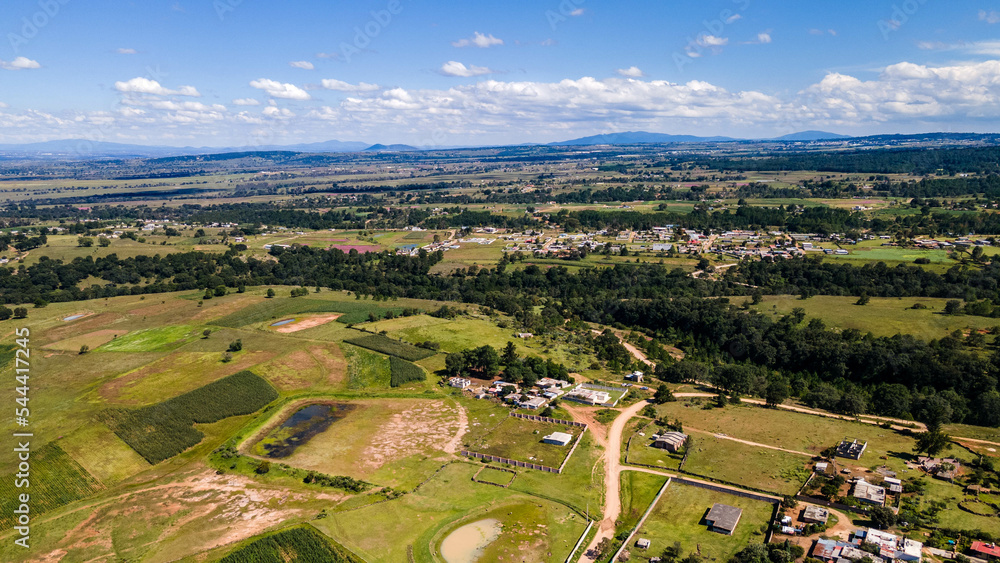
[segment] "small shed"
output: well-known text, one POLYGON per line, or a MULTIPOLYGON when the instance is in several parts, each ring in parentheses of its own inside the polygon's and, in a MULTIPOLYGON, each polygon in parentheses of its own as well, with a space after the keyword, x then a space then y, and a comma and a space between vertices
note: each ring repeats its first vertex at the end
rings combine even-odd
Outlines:
POLYGON ((649 539, 641 538, 636 541, 636 547, 640 548, 641 549, 649 549, 651 542, 649 539))

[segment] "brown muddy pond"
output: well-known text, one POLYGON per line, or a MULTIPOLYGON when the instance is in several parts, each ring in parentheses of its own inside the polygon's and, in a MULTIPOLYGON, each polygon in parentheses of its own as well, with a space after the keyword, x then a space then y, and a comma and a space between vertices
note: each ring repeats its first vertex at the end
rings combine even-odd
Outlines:
POLYGON ((253 449, 254 454, 270 458, 286 458, 292 455, 296 448, 306 443, 313 437, 325 431, 335 422, 344 418, 358 406, 346 403, 318 403, 302 407, 256 444, 253 449))

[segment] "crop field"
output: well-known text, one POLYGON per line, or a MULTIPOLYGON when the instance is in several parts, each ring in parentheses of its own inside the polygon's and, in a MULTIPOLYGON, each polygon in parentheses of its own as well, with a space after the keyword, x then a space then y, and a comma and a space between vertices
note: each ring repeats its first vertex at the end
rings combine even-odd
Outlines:
POLYGON ((434 355, 436 352, 391 339, 379 334, 375 334, 354 338, 346 339, 345 342, 380 353, 398 357, 410 361, 417 361, 434 355))
POLYGON ((105 485, 111 486, 152 467, 143 458, 103 424, 95 422, 80 428, 62 439, 58 440, 57 444, 89 473, 105 485))
POLYGON ((441 541, 453 530, 465 524, 485 518, 497 518, 504 527, 501 535, 482 556, 485 561, 513 560, 510 556, 516 553, 518 558, 549 563, 561 563, 567 558, 572 547, 587 526, 584 518, 561 504, 519 493, 513 490, 479 484, 472 481, 472 476, 481 468, 478 464, 456 463, 447 466, 417 491, 391 502, 368 506, 347 512, 336 513, 313 523, 320 530, 339 539, 345 546, 369 561, 407 561, 411 549, 414 563, 430 563, 441 559, 432 557, 430 550, 438 552, 441 541))
POLYGON ((461 316, 453 320, 437 318, 426 314, 381 321, 366 325, 368 329, 377 332, 386 330, 390 336, 409 342, 433 341, 440 344, 442 351, 451 353, 488 344, 500 349, 509 341, 514 341, 519 347, 519 352, 523 353, 529 350, 513 336, 513 331, 501 329, 489 321, 461 316))
MULTIPOLYGON (((815 296, 802 301, 798 296, 783 295, 779 296, 766 296, 761 303, 752 307, 765 314, 779 316, 791 313, 797 306, 805 310, 807 318, 821 318, 830 328, 857 329, 864 333, 871 332, 876 336, 891 336, 902 333, 911 334, 924 340, 939 339, 956 330, 967 330, 971 328, 985 330, 1000 325, 1000 319, 967 315, 942 315, 947 299, 929 298, 886 298, 872 297, 866 306, 855 305, 857 297, 825 296, 815 296), (924 304, 928 309, 912 309, 913 304, 924 304)), ((741 301, 734 299, 734 304, 741 301)))
POLYGON ((196 328, 188 325, 146 329, 132 332, 105 344, 100 349, 104 352, 145 352, 166 351, 178 348, 187 340, 194 337, 196 328))
POLYGON ((346 550, 334 544, 310 525, 281 531, 255 539, 239 547, 222 559, 218 563, 260 563, 272 561, 281 561, 285 563, 311 563, 315 562, 340 563, 362 563, 362 561, 346 550))
POLYGON ((204 435, 193 427, 193 423, 211 423, 233 416, 249 414, 262 408, 278 397, 277 393, 269 383, 251 372, 244 371, 161 403, 135 409, 108 409, 102 413, 102 419, 120 438, 151 464, 156 464, 179 453, 201 441, 204 435))
POLYGON ((673 482, 667 489, 645 522, 636 533, 633 539, 642 538, 648 539, 652 542, 649 550, 641 550, 634 547, 629 548, 634 560, 646 562, 650 558, 661 554, 664 549, 679 542, 685 555, 696 551, 704 560, 727 561, 751 541, 762 542, 763 538, 760 528, 767 525, 773 510, 772 504, 673 482), (704 518, 715 502, 741 508, 743 512, 735 533, 730 536, 711 531, 705 526, 704 518))
POLYGON ((12 474, 3 476, 0 485, 0 531, 8 530, 15 525, 15 511, 19 506, 19 494, 30 493, 30 509, 32 517, 86 497, 102 489, 102 485, 59 447, 53 443, 49 443, 31 452, 30 488, 17 488, 14 483, 21 479, 12 474))
POLYGON ((564 432, 573 436, 575 441, 583 429, 576 427, 567 427, 556 423, 538 422, 509 416, 479 442, 471 445, 471 451, 557 468, 561 465, 568 454, 573 442, 566 446, 561 446, 543 443, 543 437, 554 432, 564 432))
POLYGON ((398 387, 416 381, 426 381, 426 373, 423 368, 412 363, 394 356, 389 357, 390 369, 390 383, 391 387, 398 387))

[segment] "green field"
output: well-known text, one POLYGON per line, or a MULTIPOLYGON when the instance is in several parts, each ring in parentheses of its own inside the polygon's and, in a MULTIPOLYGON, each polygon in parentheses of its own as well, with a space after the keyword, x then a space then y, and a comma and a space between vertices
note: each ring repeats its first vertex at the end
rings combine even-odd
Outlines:
POLYGON ((763 491, 777 495, 787 495, 796 493, 811 473, 805 467, 810 458, 784 452, 761 448, 701 434, 692 434, 693 442, 684 471, 695 475, 763 491))
POLYGON ((494 484, 504 486, 508 486, 516 477, 516 473, 487 466, 475 476, 476 481, 494 484))
POLYGON ((314 296, 297 298, 285 297, 278 297, 248 306, 240 310, 212 321, 214 325, 237 328, 253 324, 279 320, 299 314, 310 313, 344 313, 337 321, 343 323, 357 323, 367 321, 370 313, 382 317, 388 310, 398 314, 403 307, 382 305, 368 300, 356 300, 339 293, 324 293, 320 299, 314 296))
POLYGON ((133 332, 104 344, 99 350, 106 352, 151 352, 172 350, 180 346, 186 341, 194 337, 197 331, 195 327, 184 325, 159 328, 152 328, 133 332))
POLYGON ((636 533, 629 548, 634 561, 648 561, 650 557, 658 556, 667 548, 679 543, 685 555, 697 551, 701 558, 714 561, 728 561, 731 556, 745 547, 751 541, 763 542, 763 536, 760 527, 768 525, 774 506, 764 502, 672 482, 645 522, 636 533), (743 512, 735 533, 731 536, 709 531, 703 519, 715 502, 741 508, 743 512), (635 540, 641 538, 650 539, 651 545, 647 551, 633 547, 635 540))
POLYGON ((440 560, 431 556, 430 549, 436 550, 449 532, 465 524, 484 518, 497 518, 504 525, 504 532, 482 557, 487 561, 511 560, 512 555, 531 561, 562 563, 586 527, 585 519, 561 504, 519 493, 513 490, 473 482, 471 478, 479 468, 479 464, 455 463, 445 468, 416 492, 391 502, 368 506, 315 521, 314 525, 369 561, 407 561, 411 549, 415 563, 429 563, 440 560))
MULTIPOLYGON (((791 313, 794 308, 800 307, 805 310, 807 318, 821 318, 830 328, 855 329, 864 333, 871 332, 876 336, 892 336, 896 334, 911 334, 923 340, 939 339, 956 330, 987 329, 1000 325, 1000 319, 963 315, 941 315, 947 299, 929 298, 885 298, 873 297, 866 306, 855 305, 858 297, 816 296, 803 300, 795 296, 779 296, 765 296, 762 302, 753 308, 767 315, 782 316, 791 313), (928 309, 911 309, 916 302, 925 305, 928 309)), ((742 302, 734 299, 734 303, 742 302)))
POLYGON ((391 368, 387 358, 364 349, 351 346, 344 346, 343 350, 348 363, 348 388, 353 390, 383 388, 391 386, 391 368))
POLYGON ((629 530, 635 526, 649 507, 667 480, 667 477, 638 471, 622 471, 621 476, 620 488, 621 500, 621 513, 616 529, 623 530, 629 530))
POLYGON ((407 361, 394 356, 389 357, 390 369, 390 383, 391 387, 399 387, 408 383, 426 380, 426 372, 420 367, 407 361))
POLYGON ((572 435, 575 439, 580 435, 582 428, 572 427, 554 423, 538 422, 512 417, 507 417, 478 443, 472 445, 470 451, 556 468, 560 466, 568 454, 573 442, 566 446, 561 446, 542 443, 543 437, 554 432, 564 432, 572 435))

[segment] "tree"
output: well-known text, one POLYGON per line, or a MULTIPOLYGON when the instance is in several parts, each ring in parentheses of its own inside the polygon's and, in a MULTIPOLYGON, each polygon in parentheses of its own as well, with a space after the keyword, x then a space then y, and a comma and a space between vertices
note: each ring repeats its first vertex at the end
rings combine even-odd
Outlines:
POLYGON ((229 344, 227 351, 230 352, 238 352, 242 350, 242 343, 241 339, 237 339, 229 344))
POLYGON ((212 332, 212 330, 210 329, 205 329, 202 334, 205 339, 209 338, 209 337, 212 332))
POLYGON ((207 300, 211 299, 215 296, 213 292, 210 288, 206 288, 205 292, 202 299, 207 300))
POLYGON ((603 559, 608 553, 612 547, 612 542, 611 538, 605 537, 594 547, 594 559, 597 560, 603 559))
POLYGON ((28 315, 27 309, 24 307, 18 307, 13 309, 13 315, 15 319, 25 319, 28 315))
POLYGON ((81 346, 79 351, 79 355, 82 355, 88 353, 90 349, 88 345, 85 344, 81 346))
POLYGON ((950 300, 946 302, 944 310, 944 314, 953 315, 960 314, 962 302, 958 300, 950 300))
POLYGON ((791 394, 787 379, 782 376, 774 376, 769 381, 765 393, 766 404, 773 407, 782 404, 791 394))
POLYGON ((266 293, 266 298, 271 298, 275 297, 276 293, 274 289, 273 288, 269 288, 266 293))
POLYGON ((951 440, 950 436, 938 430, 918 434, 914 450, 917 453, 925 452, 929 456, 934 457, 946 448, 950 446, 951 440))
POLYGON ((896 515, 890 508, 883 506, 876 506, 871 509, 869 513, 872 523, 875 527, 881 530, 887 529, 895 525, 897 520, 896 515))
POLYGON ((218 285, 214 290, 214 295, 217 296, 224 296, 227 294, 227 290, 225 285, 218 285))
POLYGON ((661 404, 668 402, 671 402, 676 400, 669 388, 664 384, 658 385, 658 387, 654 395, 653 400, 654 403, 661 404))
POLYGON ((111 245, 111 241, 108 237, 104 237, 102 236, 97 238, 98 244, 101 247, 108 247, 111 245))
POLYGON ((868 304, 870 302, 870 298, 867 293, 863 292, 858 299, 855 304, 860 306, 864 306, 868 304))
POLYGON ((509 366, 518 360, 518 357, 515 345, 509 340, 502 352, 500 363, 505 366, 509 366))
POLYGON ((93 246, 94 242, 93 238, 87 237, 78 237, 78 246, 81 247, 88 248, 93 246))
POLYGON ((6 306, 0 305, 0 320, 7 320, 11 318, 14 314, 12 310, 6 306))

